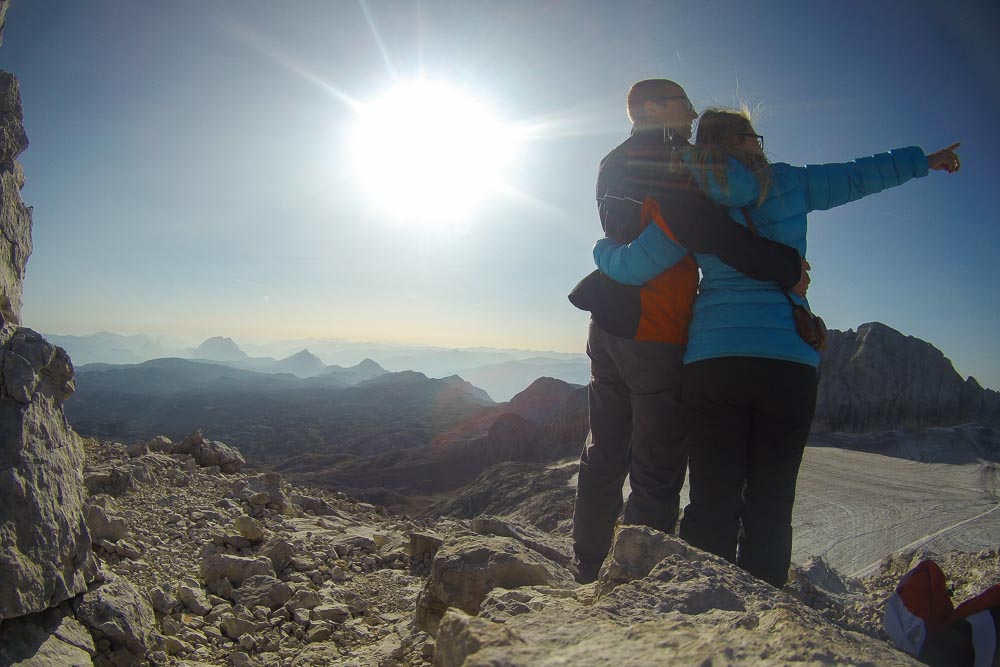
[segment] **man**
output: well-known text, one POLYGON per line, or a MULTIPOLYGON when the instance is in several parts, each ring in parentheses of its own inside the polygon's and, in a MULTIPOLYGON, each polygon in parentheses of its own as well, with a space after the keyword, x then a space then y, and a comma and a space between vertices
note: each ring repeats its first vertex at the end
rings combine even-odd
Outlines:
POLYGON ((785 289, 803 289, 809 278, 796 250, 762 238, 730 219, 727 213, 704 197, 684 171, 669 167, 673 151, 687 146, 697 115, 683 88, 670 80, 656 79, 637 82, 629 91, 626 108, 633 125, 631 136, 602 160, 597 183, 597 200, 604 234, 620 243, 631 242, 648 223, 659 224, 680 249, 678 262, 642 287, 611 286, 598 273, 587 277, 570 297, 575 304, 592 312, 587 349, 592 362, 589 398, 591 436, 581 455, 574 520, 574 548, 578 582, 593 582, 609 549, 614 526, 622 507, 622 487, 627 474, 632 486, 622 521, 672 532, 677 520, 687 460, 684 444, 684 415, 678 400, 682 360, 698 279, 697 264, 684 250, 711 253, 752 278, 776 282, 785 289), (634 320, 621 327, 622 317, 634 320))

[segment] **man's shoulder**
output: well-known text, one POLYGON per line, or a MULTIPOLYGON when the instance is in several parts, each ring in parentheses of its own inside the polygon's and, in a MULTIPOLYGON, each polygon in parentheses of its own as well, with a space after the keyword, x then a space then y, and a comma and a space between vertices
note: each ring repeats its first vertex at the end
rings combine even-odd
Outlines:
POLYGON ((627 157, 633 137, 629 137, 610 151, 601 159, 600 164, 602 168, 614 163, 619 162, 627 157))

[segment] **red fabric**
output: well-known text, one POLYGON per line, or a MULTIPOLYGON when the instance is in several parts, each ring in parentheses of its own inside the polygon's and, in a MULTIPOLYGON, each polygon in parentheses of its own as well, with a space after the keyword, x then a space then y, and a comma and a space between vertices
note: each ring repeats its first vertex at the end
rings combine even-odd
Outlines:
POLYGON ((979 595, 964 602, 955 609, 948 620, 949 623, 969 617, 977 613, 993 608, 1000 608, 1000 585, 995 585, 979 595))
POLYGON ((931 636, 944 628, 950 621, 955 610, 947 590, 945 577, 939 566, 933 561, 927 560, 922 562, 907 574, 897 587, 896 591, 909 611, 924 621, 928 636, 931 636))

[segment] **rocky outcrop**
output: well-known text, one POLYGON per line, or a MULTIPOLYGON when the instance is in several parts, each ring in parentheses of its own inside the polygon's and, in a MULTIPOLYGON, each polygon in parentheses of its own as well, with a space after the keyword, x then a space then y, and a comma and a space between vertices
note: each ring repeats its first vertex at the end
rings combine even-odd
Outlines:
MULTIPOLYGON (((303 494, 278 476, 223 475, 217 468, 197 466, 189 454, 155 452, 132 459, 123 445, 86 440, 88 468, 113 468, 156 455, 172 462, 173 475, 147 476, 118 496, 92 495, 95 525, 105 525, 134 546, 128 553, 98 548, 102 569, 149 597, 153 613, 151 628, 141 599, 103 583, 51 611, 0 623, 0 663, 53 658, 52 664, 133 664, 139 650, 145 664, 189 664, 264 667, 345 664, 414 667, 436 665, 635 664, 915 664, 889 646, 880 633, 883 601, 918 556, 891 558, 862 586, 816 561, 792 571, 788 588, 779 592, 727 563, 664 534, 638 527, 621 528, 598 583, 578 588, 568 577, 568 541, 509 518, 481 516, 469 521, 441 518, 411 519, 321 488, 308 494, 328 512, 322 515, 289 514, 277 508, 303 494), (73 610, 95 597, 105 601, 82 614, 73 610), (250 541, 242 533, 267 536, 263 542, 250 541), (413 624, 416 617, 436 638, 413 624)), ((993 551, 939 560, 963 600, 1000 580, 1000 555, 993 551)))
POLYGON ((236 449, 224 443, 205 439, 200 430, 196 430, 180 443, 173 446, 173 453, 190 454, 201 467, 218 466, 223 473, 232 473, 240 471, 245 463, 243 455, 236 449))
POLYGON ((0 353, 0 510, 0 593, 0 620, 44 610, 85 590, 97 570, 84 515, 83 450, 79 438, 68 425, 62 411, 62 402, 73 392, 72 367, 65 353, 31 330, 3 326, 0 353))
POLYGON ((28 147, 28 141, 23 125, 23 116, 18 79, 9 73, 0 71, 0 323, 19 324, 22 304, 22 285, 27 261, 32 249, 31 236, 31 210, 22 201, 20 191, 24 184, 24 171, 16 158, 28 147))
POLYGON ((1000 393, 984 389, 972 378, 964 380, 957 374, 949 360, 931 344, 878 323, 867 323, 847 332, 831 331, 828 348, 823 353, 817 408, 812 430, 817 432, 832 431, 862 432, 894 429, 899 427, 942 426, 973 422, 995 427, 1000 426, 1000 393))
POLYGON ((697 551, 680 541, 647 528, 631 527, 619 531, 596 588, 583 587, 570 594, 534 587, 512 590, 492 589, 482 601, 476 617, 448 609, 438 625, 434 665, 447 666, 568 664, 585 666, 615 664, 786 664, 911 665, 919 664, 879 640, 835 626, 818 613, 719 558, 697 551))
POLYGON ((517 540, 509 538, 477 535, 460 538, 438 550, 434 558, 430 576, 417 603, 416 622, 419 628, 434 634, 445 610, 449 607, 456 607, 470 614, 476 614, 487 594, 496 587, 509 588, 540 585, 567 588, 575 586, 567 571, 517 540))
POLYGON ((74 617, 70 604, 65 603, 59 607, 5 621, 0 628, 0 665, 19 665, 45 667, 60 667, 66 665, 91 665, 97 649, 90 631, 74 617))
POLYGON ((153 610, 146 597, 124 578, 109 576, 103 583, 81 597, 77 611, 77 618, 89 628, 96 641, 96 646, 102 656, 95 664, 119 667, 129 667, 140 664, 149 650, 159 645, 160 637, 156 629, 153 610))
POLYGON ((469 519, 486 514, 509 518, 549 531, 569 532, 575 494, 574 476, 580 467, 575 460, 547 465, 535 463, 500 463, 489 468, 474 481, 450 499, 430 507, 426 514, 437 516, 443 515, 469 519))

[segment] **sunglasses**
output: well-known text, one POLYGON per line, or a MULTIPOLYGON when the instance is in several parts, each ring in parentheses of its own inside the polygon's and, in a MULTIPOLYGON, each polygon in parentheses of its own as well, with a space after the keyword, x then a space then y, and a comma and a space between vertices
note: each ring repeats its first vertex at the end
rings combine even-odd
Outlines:
POLYGON ((756 139, 759 146, 762 151, 764 148, 764 136, 754 133, 744 132, 742 133, 738 133, 738 136, 743 137, 752 137, 756 139))
POLYGON ((688 111, 694 112, 694 108, 692 103, 686 95, 669 95, 651 99, 650 101, 655 102, 660 102, 674 99, 683 100, 683 104, 688 111))

